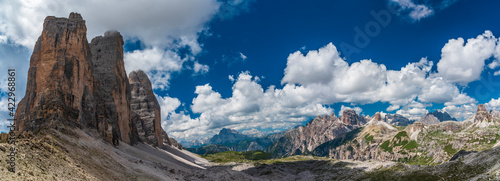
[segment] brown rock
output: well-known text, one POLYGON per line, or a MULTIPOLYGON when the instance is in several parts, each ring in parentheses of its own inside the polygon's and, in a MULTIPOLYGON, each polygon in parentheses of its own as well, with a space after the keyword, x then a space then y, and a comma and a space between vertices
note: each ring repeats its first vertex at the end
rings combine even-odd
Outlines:
POLYGON ((345 110, 342 115, 341 120, 344 124, 348 125, 352 125, 361 126, 365 123, 364 119, 359 116, 354 110, 350 109, 349 110, 345 110))
POLYGON ((91 124, 94 122, 92 114, 94 110, 92 104, 88 101, 93 101, 93 82, 91 56, 86 35, 86 30, 85 22, 78 13, 71 13, 69 19, 65 18, 57 18, 50 16, 45 19, 42 33, 37 42, 30 60, 30 67, 28 73, 28 78, 26 94, 19 104, 16 113, 16 124, 19 131, 32 131, 37 132, 43 127, 52 124, 56 122, 70 125, 91 124))
POLYGON ((87 40, 85 22, 79 14, 72 12, 68 18, 58 18, 50 16, 45 19, 43 30, 36 44, 31 58, 26 95, 20 102, 15 116, 17 129, 21 132, 32 132, 37 133, 44 128, 53 128, 58 129, 58 125, 62 124, 87 130, 97 130, 104 140, 118 144, 120 140, 129 144, 133 144, 140 140, 146 143, 162 147, 163 141, 160 114, 160 107, 152 90, 151 83, 143 71, 132 72, 130 77, 131 85, 125 71, 123 57, 123 39, 119 32, 113 31, 106 32, 104 36, 100 36, 93 39, 90 45, 87 40))
POLYGON ((162 130, 161 125, 160 108, 159 104, 153 92, 151 83, 146 74, 141 70, 136 71, 132 71, 129 76, 129 80, 131 87, 131 108, 133 116, 136 117, 133 121, 134 121, 137 128, 138 136, 142 142, 150 144, 161 147, 163 144, 162 130))
POLYGON ((489 122, 493 120, 492 116, 486 109, 484 105, 485 104, 479 104, 477 110, 474 120, 474 123, 481 122, 489 122))

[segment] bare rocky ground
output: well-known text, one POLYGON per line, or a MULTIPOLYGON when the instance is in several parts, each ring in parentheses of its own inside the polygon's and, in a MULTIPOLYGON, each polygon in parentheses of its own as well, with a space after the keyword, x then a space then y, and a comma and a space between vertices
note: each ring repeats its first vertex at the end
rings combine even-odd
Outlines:
POLYGON ((97 138, 97 134, 92 136, 81 130, 70 130, 60 126, 59 129, 49 131, 42 136, 20 136, 16 147, 18 151, 16 158, 16 173, 9 172, 7 163, 10 145, 4 142, 0 144, 0 180, 124 180, 259 180, 241 172, 234 171, 229 167, 211 167, 209 162, 183 150, 177 150, 176 154, 143 144, 132 146, 122 143, 116 147, 97 138))
POLYGON ((325 158, 318 158, 303 156, 274 160, 268 164, 260 163, 240 163, 218 164, 210 162, 184 150, 172 148, 167 151, 143 144, 132 146, 123 143, 116 147, 97 138, 97 133, 87 133, 78 129, 71 130, 62 126, 37 136, 25 135, 18 139, 17 147, 18 151, 16 158, 16 174, 8 171, 7 156, 10 145, 4 142, 0 144, 0 180, 191 180, 320 180, 500 180, 500 147, 473 154, 466 155, 452 162, 434 166, 415 166, 392 162, 352 161, 341 161, 325 158))

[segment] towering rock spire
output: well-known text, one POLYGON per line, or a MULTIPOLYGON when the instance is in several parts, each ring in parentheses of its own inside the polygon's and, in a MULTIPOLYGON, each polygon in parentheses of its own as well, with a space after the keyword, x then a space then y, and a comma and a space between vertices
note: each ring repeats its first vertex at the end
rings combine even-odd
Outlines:
POLYGON ((96 115, 98 119, 97 125, 99 133, 108 141, 116 141, 119 137, 123 142, 135 144, 136 140, 132 139, 131 124, 131 120, 130 102, 131 96, 130 87, 124 66, 123 53, 123 39, 119 32, 115 31, 108 31, 102 36, 95 37, 91 42, 90 47, 92 55, 92 60, 95 80, 95 84, 96 110, 96 115))
POLYGON ((131 107, 133 116, 133 120, 137 126, 137 130, 139 138, 142 142, 154 145, 159 147, 163 146, 163 142, 160 113, 161 113, 159 104, 153 92, 151 83, 146 74, 141 70, 136 71, 132 71, 129 75, 129 80, 131 87, 131 93, 132 97, 131 102, 131 107))
POLYGON ((71 13, 69 19, 50 16, 45 19, 42 33, 35 45, 30 61, 26 94, 19 104, 16 113, 16 123, 19 131, 32 131, 37 132, 44 126, 53 124, 57 121, 64 124, 89 124, 94 122, 93 115, 93 108, 90 101, 92 101, 93 84, 91 55, 86 35, 86 30, 85 22, 78 13, 71 13))
POLYGON ((132 72, 129 79, 126 74, 123 57, 123 38, 118 31, 108 31, 103 36, 95 37, 89 45, 87 39, 85 22, 79 13, 71 13, 69 18, 58 18, 50 16, 45 19, 43 31, 36 44, 31 58, 26 95, 20 102, 15 116, 17 129, 22 132, 28 131, 37 132, 45 128, 54 128, 59 124, 91 130, 97 130, 103 139, 116 145, 121 141, 133 145, 139 141, 159 147, 163 146, 165 136, 165 143, 182 148, 162 130, 159 104, 155 96, 150 82, 146 74, 141 70, 132 72))
POLYGON ((493 120, 492 116, 487 110, 484 105, 485 104, 479 104, 477 110, 474 120, 474 123, 483 122, 488 123, 486 122, 491 122, 493 120))

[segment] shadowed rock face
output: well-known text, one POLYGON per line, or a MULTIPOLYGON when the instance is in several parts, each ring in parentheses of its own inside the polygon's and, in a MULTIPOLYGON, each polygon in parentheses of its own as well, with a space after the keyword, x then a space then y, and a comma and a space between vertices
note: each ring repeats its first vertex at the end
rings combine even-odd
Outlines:
POLYGON ((97 125, 100 135, 104 137, 107 141, 114 142, 119 138, 112 134, 118 135, 121 140, 132 145, 137 142, 133 137, 131 130, 131 121, 130 100, 131 98, 130 87, 124 66, 123 53, 123 39, 119 32, 115 31, 107 31, 104 36, 99 36, 92 39, 90 46, 92 58, 95 81, 94 88, 95 92, 97 125))
POLYGON ((173 138, 170 138, 164 130, 162 128, 161 132, 162 132, 163 141, 163 145, 169 145, 173 147, 175 147, 179 149, 185 149, 184 147, 173 138))
POLYGON ((50 16, 45 19, 42 33, 35 45, 30 61, 26 94, 19 104, 16 113, 16 124, 19 131, 32 131, 37 132, 45 126, 51 125, 57 121, 64 124, 77 125, 91 125, 95 123, 93 102, 93 83, 91 55, 86 35, 86 30, 85 22, 79 14, 75 13, 71 13, 69 19, 50 16))
POLYGON ((433 115, 441 121, 439 122, 448 121, 457 121, 456 119, 452 117, 446 112, 442 112, 437 110, 438 111, 436 111, 429 113, 433 115))
POLYGON ((146 74, 141 70, 136 71, 132 71, 129 75, 129 80, 131 88, 131 107, 133 119, 137 128, 138 136, 142 142, 150 144, 161 147, 163 144, 160 111, 160 107, 158 102, 153 92, 151 83, 146 74))

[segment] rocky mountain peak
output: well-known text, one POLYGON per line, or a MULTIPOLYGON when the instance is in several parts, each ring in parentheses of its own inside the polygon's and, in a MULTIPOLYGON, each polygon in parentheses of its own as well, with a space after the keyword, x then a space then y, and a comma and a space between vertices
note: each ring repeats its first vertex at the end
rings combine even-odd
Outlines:
POLYGON ((365 123, 364 119, 357 114, 354 110, 351 109, 343 111, 341 118, 341 122, 347 125, 355 125, 360 126, 364 124, 365 123))
POLYGON ((15 116, 17 129, 21 132, 32 132, 36 133, 43 129, 57 128, 61 124, 86 130, 96 130, 103 139, 116 145, 121 141, 131 145, 139 141, 156 146, 163 146, 163 140, 160 115, 160 108, 152 89, 151 84, 146 74, 140 70, 132 72, 129 80, 125 71, 123 56, 123 39, 119 31, 109 31, 93 39, 89 45, 86 35, 87 29, 81 14, 71 13, 68 18, 59 18, 52 16, 45 18, 42 32, 33 50, 28 71, 28 82, 25 96, 18 105, 15 116))
POLYGON ((479 104, 477 109, 477 113, 485 111, 483 112, 487 112, 487 109, 486 109, 484 104, 479 104))
POLYGON ((382 118, 379 112, 375 113, 373 120, 374 119, 378 121, 381 121, 382 119, 382 118))
POLYGON ((429 113, 425 115, 419 120, 419 121, 424 124, 427 125, 439 124, 440 122, 440 120, 436 117, 433 115, 429 113))
POLYGON ((237 130, 225 128, 222 128, 219 134, 242 134, 237 131, 237 130))
POLYGON ((77 19, 58 18, 50 16, 45 19, 42 32, 35 45, 30 61, 30 67, 28 71, 28 77, 26 93, 24 98, 19 102, 16 114, 16 123, 19 131, 32 131, 37 132, 42 128, 53 124, 86 125, 95 123, 94 110, 92 106, 94 83, 94 79, 92 75, 92 68, 91 55, 86 35, 87 30, 84 22, 77 19))
POLYGON ((485 107, 484 104, 479 104, 477 110, 476 114, 474 118, 474 123, 480 123, 482 122, 487 123, 492 121, 493 119, 492 114, 490 114, 485 107))
POLYGON ((213 137, 209 139, 209 143, 212 144, 218 144, 227 145, 235 143, 249 138, 250 137, 234 129, 222 128, 219 133, 219 134, 214 135, 213 137))
POLYGON ((446 112, 438 110, 436 110, 436 111, 425 114, 419 121, 424 124, 427 125, 439 124, 440 122, 449 121, 458 121, 454 118, 453 118, 446 112))
POLYGON ((393 125, 398 126, 407 126, 413 124, 413 121, 410 120, 403 116, 399 114, 386 114, 384 120, 386 122, 393 125))
POLYGON ((458 121, 455 118, 451 117, 448 113, 444 111, 437 110, 428 114, 432 114, 432 115, 440 120, 440 122, 447 121, 458 121))

